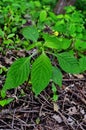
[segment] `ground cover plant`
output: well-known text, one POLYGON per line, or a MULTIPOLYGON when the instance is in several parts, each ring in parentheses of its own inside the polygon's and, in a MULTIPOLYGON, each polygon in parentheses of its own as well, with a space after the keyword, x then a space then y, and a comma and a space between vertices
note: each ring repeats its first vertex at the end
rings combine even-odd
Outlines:
MULTIPOLYGON (((64 72, 72 74, 76 74, 83 73, 86 69, 86 36, 85 38, 86 33, 84 17, 86 17, 80 11, 76 10, 76 8, 72 6, 68 7, 65 8, 66 12, 65 14, 56 15, 51 11, 49 6, 45 7, 46 6, 42 6, 40 1, 35 1, 25 2, 25 6, 23 3, 24 1, 22 0, 21 5, 19 1, 17 1, 15 5, 13 1, 7 1, 7 0, 0 3, 2 4, 1 11, 1 27, 0 34, 2 42, 1 51, 3 46, 7 48, 15 48, 19 46, 19 45, 28 50, 29 51, 31 51, 36 50, 30 56, 17 59, 11 66, 8 70, 6 80, 4 85, 1 91, 1 97, 5 99, 6 93, 6 91, 17 87, 22 84, 26 81, 28 81, 28 85, 30 83, 32 87, 32 91, 37 95, 38 95, 47 87, 50 82, 52 87, 53 89, 57 84, 60 88, 62 85, 62 73, 64 72), (37 8, 37 12, 34 12, 35 8, 37 8), (20 30, 19 34, 17 34, 19 29, 20 30), (20 38, 21 37, 23 38, 22 42, 20 38), (6 18, 8 15, 9 19, 6 18), (5 4, 5 7, 2 5, 5 4), (14 13, 15 8, 16 12, 14 13), (29 10, 34 9, 31 11, 29 10), (55 63, 53 62, 56 61, 55 63)), ((55 94, 56 90, 54 91, 53 91, 55 96, 57 96, 53 99, 56 101, 58 96, 55 94)), ((4 100, 2 100, 1 105, 3 104, 4 100)), ((47 4, 44 0, 43 2, 47 4)), ((9 98, 7 101, 8 102, 9 98)))
MULTIPOLYGON (((5 129, 14 130, 53 130, 51 129, 60 130, 86 130, 86 10, 85 8, 86 0, 74 0, 74 6, 65 7, 57 16, 55 11, 58 0, 10 0, 1 0, 0 3, 0 129, 7 130, 5 129)), ((69 2, 69 0, 64 1, 69 2)))

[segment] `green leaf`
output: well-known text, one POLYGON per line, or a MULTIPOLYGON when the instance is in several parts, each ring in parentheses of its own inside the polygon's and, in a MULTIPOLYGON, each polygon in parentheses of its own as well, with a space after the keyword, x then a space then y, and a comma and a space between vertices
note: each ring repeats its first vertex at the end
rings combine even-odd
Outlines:
POLYGON ((37 42, 38 38, 39 38, 39 34, 37 28, 34 26, 29 26, 31 27, 26 27, 22 29, 22 33, 24 37, 28 40, 32 40, 33 42, 37 42))
POLYGON ((57 56, 60 67, 66 72, 68 73, 75 74, 80 73, 80 69, 79 64, 77 60, 74 56, 67 52, 63 52, 65 53, 58 54, 57 56))
POLYGON ((14 43, 14 41, 10 39, 7 39, 2 42, 7 45, 14 43))
POLYGON ((71 44, 71 40, 70 40, 66 38, 62 38, 62 44, 61 45, 62 49, 66 50, 67 49, 69 48, 71 44))
POLYGON ((17 87, 23 83, 27 80, 30 72, 30 58, 28 57, 24 57, 26 58, 21 58, 15 61, 11 66, 8 71, 6 81, 2 89, 2 90, 6 90, 5 91, 9 89, 11 89, 17 87))
POLYGON ((58 95, 56 94, 54 94, 52 98, 55 103, 58 99, 58 95))
POLYGON ((53 82, 61 87, 62 85, 62 74, 59 68, 55 67, 53 67, 53 71, 52 78, 53 82))
POLYGON ((4 90, 4 87, 1 91, 1 97, 4 99, 6 96, 6 90, 4 90))
POLYGON ((0 24, 4 24, 4 15, 0 14, 0 24))
POLYGON ((46 34, 47 35, 44 35, 45 42, 44 46, 52 49, 58 49, 59 50, 61 48, 59 39, 58 38, 54 36, 50 36, 46 34))
POLYGON ((44 22, 46 20, 47 14, 46 10, 42 10, 40 13, 40 17, 39 18, 40 22, 44 22))
POLYGON ((54 30, 62 33, 66 33, 67 29, 67 25, 66 25, 64 20, 63 19, 61 20, 56 22, 55 26, 53 28, 54 30))
POLYGON ((16 35, 13 33, 11 35, 10 33, 7 37, 7 39, 12 38, 16 35))
POLYGON ((40 1, 34 1, 35 6, 37 7, 41 7, 41 5, 40 1))
POLYGON ((69 24, 68 28, 68 32, 71 36, 72 35, 75 33, 76 29, 76 25, 73 23, 71 24, 69 24))
POLYGON ((65 50, 69 48, 71 44, 71 40, 70 40, 66 38, 60 38, 62 37, 58 38, 59 42, 59 45, 61 49, 65 50))
POLYGON ((4 30, 3 32, 1 28, 0 30, 0 37, 4 38, 4 30))
POLYGON ((38 41, 40 42, 35 42, 35 43, 28 46, 27 49, 28 51, 36 47, 41 47, 42 46, 42 42, 38 41))
POLYGON ((66 13, 70 13, 74 11, 75 9, 75 7, 71 6, 67 6, 66 8, 65 6, 66 13))
POLYGON ((7 98, 9 99, 5 99, 0 101, 0 105, 3 107, 8 104, 14 100, 14 98, 7 98))
POLYGON ((74 45, 76 50, 83 51, 85 51, 86 49, 86 41, 84 41, 77 39, 74 45))
POLYGON ((52 75, 52 66, 50 60, 45 53, 42 53, 35 61, 32 66, 31 78, 32 84, 32 88, 36 95, 40 94, 41 91, 45 89, 49 82, 52 75))
POLYGON ((83 56, 83 57, 79 59, 79 64, 82 72, 84 72, 86 69, 86 56, 83 56))
POLYGON ((51 20, 57 21, 57 14, 56 16, 54 12, 49 12, 49 16, 53 19, 51 20))
POLYGON ((52 49, 63 50, 61 49, 65 50, 70 47, 71 43, 71 40, 70 40, 66 38, 59 38, 55 36, 50 36, 46 34, 43 35, 43 36, 45 40, 45 42, 44 46, 52 49))
POLYGON ((57 14, 57 19, 61 19, 65 17, 64 16, 63 14, 59 14, 58 16, 57 14))
POLYGON ((57 92, 57 89, 55 85, 54 84, 53 82, 52 84, 52 90, 54 94, 57 92))

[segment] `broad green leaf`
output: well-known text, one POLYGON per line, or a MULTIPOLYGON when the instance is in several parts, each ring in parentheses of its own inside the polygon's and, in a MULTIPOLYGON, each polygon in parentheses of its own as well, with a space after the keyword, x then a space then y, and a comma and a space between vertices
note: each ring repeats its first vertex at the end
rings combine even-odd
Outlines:
POLYGON ((0 106, 4 107, 4 106, 8 104, 14 100, 14 98, 9 98, 7 99, 1 100, 0 102, 0 106))
POLYGON ((61 88, 62 84, 62 74, 59 68, 55 67, 53 67, 53 70, 52 79, 54 83, 59 85, 61 88))
POLYGON ((38 38, 39 38, 39 34, 37 28, 34 26, 29 26, 31 27, 26 27, 22 29, 22 33, 24 37, 28 40, 32 40, 33 42, 37 42, 38 38))
POLYGON ((40 22, 44 22, 46 20, 47 14, 46 10, 42 10, 40 13, 40 17, 39 18, 40 22))
POLYGON ((68 32, 71 36, 72 35, 75 33, 76 29, 76 25, 73 23, 74 24, 69 24, 68 28, 68 32))
POLYGON ((59 19, 65 18, 64 17, 64 15, 62 14, 60 14, 56 16, 58 20, 59 19))
POLYGON ((67 29, 67 25, 66 25, 64 20, 63 19, 61 20, 56 22, 55 26, 53 28, 54 30, 62 33, 66 33, 67 29))
POLYGON ((60 47, 61 49, 65 50, 69 48, 71 44, 71 40, 70 40, 66 38, 58 38, 60 47))
POLYGON ((54 36, 44 35, 45 42, 44 46, 52 49, 58 49, 59 50, 61 48, 59 39, 58 38, 54 36))
POLYGON ((52 20, 57 21, 57 14, 56 16, 54 12, 49 12, 49 14, 52 19, 52 20))
POLYGON ((66 38, 59 38, 55 36, 50 36, 46 34, 47 35, 44 35, 45 42, 44 46, 47 47, 51 48, 51 49, 64 50, 65 50, 70 47, 71 43, 71 40, 70 40, 66 38))
POLYGON ((40 1, 34 1, 35 6, 37 7, 41 7, 41 5, 40 1))
POLYGON ((85 51, 86 49, 86 41, 83 41, 78 39, 78 41, 77 39, 74 45, 75 49, 81 51, 85 51))
POLYGON ((70 13, 74 11, 75 9, 75 7, 71 6, 67 6, 66 8, 65 6, 66 13, 70 13))
POLYGON ((50 60, 45 53, 42 53, 35 61, 32 66, 31 77, 32 84, 32 88, 34 92, 36 95, 40 94, 40 92, 44 90, 47 86, 51 78, 52 74, 52 66, 50 60))
POLYGON ((65 50, 69 48, 71 44, 71 40, 64 38, 63 37, 63 40, 62 43, 63 41, 62 48, 63 49, 65 50))
POLYGON ((83 17, 81 13, 76 11, 71 15, 71 22, 78 23, 78 27, 80 24, 81 23, 83 23, 83 18, 81 17, 83 17))
POLYGON ((80 58, 79 63, 81 70, 83 73, 86 69, 86 56, 82 56, 84 57, 80 58))
POLYGON ((5 91, 9 89, 11 89, 17 87, 23 83, 27 80, 30 72, 30 58, 28 57, 24 57, 26 58, 20 58, 13 63, 9 69, 7 75, 6 81, 4 85, 2 90, 6 90, 5 91))
POLYGON ((60 67, 66 72, 68 73, 75 74, 80 73, 80 69, 79 64, 77 60, 74 56, 67 52, 63 52, 65 53, 58 54, 57 56, 60 67))

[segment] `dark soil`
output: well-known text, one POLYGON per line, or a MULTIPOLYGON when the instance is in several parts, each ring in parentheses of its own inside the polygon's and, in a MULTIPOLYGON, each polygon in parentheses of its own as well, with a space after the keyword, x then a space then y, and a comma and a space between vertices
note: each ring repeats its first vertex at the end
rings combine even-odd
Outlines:
MULTIPOLYGON (((49 86, 37 97, 35 97, 33 93, 31 91, 31 86, 26 83, 14 90, 11 90, 7 92, 7 97, 14 97, 15 99, 13 102, 6 106, 2 108, 1 106, 0 109, 0 130, 86 130, 86 73, 82 74, 84 75, 76 75, 64 74, 63 77, 63 84, 62 88, 59 88, 57 85, 57 90, 59 97, 58 101, 54 103, 52 100, 52 95, 51 86, 49 86), (23 91, 23 94, 21 94, 21 91, 23 91)), ((12 51, 6 51, 6 54, 0 54, 0 66, 4 66, 9 67, 12 62, 18 57, 23 57, 29 54, 30 53, 22 50, 20 51, 14 50, 12 51)), ((1 89, 3 85, 5 80, 6 72, 3 72, 0 76, 0 87, 1 89)))

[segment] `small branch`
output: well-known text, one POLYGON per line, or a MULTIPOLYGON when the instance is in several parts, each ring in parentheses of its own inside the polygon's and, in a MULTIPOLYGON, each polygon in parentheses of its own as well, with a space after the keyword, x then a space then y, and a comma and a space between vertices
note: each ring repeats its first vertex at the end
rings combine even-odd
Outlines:
POLYGON ((86 100, 82 97, 78 95, 78 94, 74 92, 73 92, 69 87, 67 91, 71 93, 72 94, 77 97, 86 105, 86 100))
POLYGON ((86 81, 86 79, 85 78, 81 79, 77 78, 79 79, 74 79, 76 78, 72 79, 64 79, 62 80, 66 82, 75 81, 86 81))

